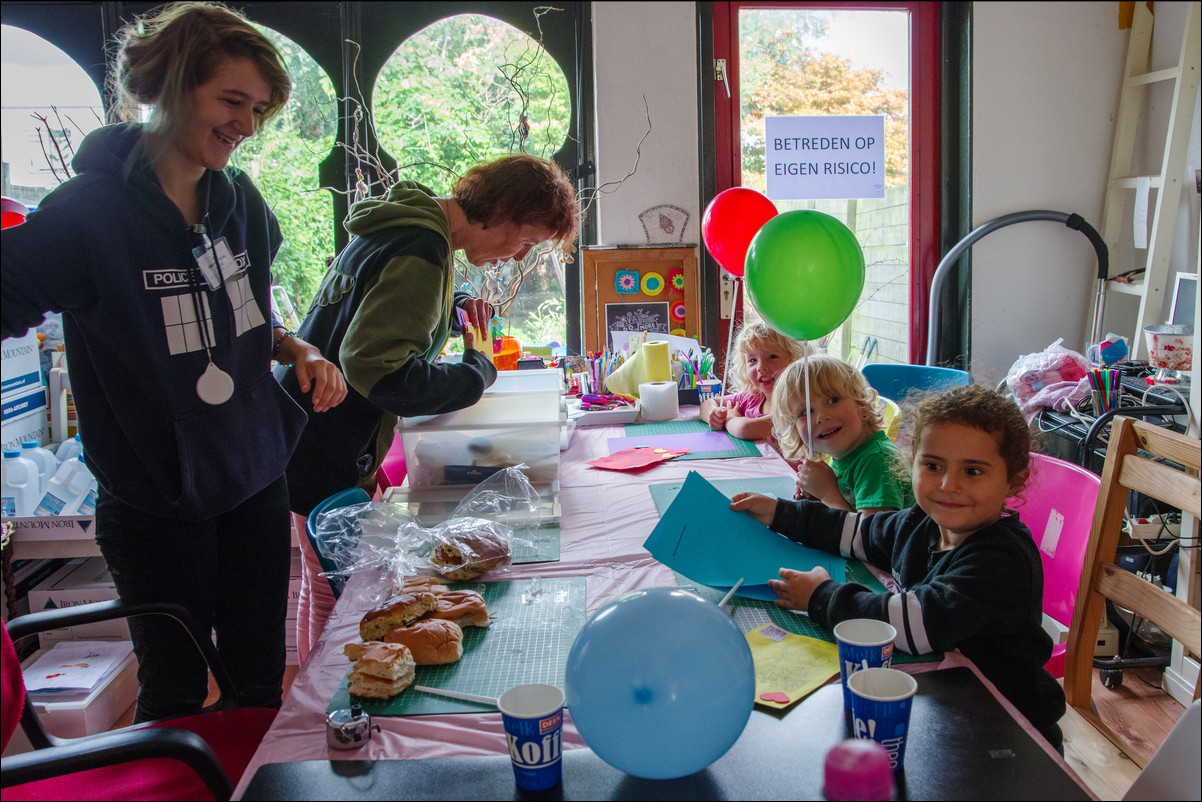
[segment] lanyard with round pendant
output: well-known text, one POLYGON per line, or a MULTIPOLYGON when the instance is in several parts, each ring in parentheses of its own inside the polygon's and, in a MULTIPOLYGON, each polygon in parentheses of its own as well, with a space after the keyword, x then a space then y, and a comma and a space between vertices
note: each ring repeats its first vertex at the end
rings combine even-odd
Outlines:
MULTIPOLYGON (((196 382, 196 391, 199 398, 204 402, 211 405, 220 405, 229 400, 233 393, 235 384, 231 376, 216 365, 213 360, 211 348, 215 343, 211 343, 206 319, 202 313, 202 304, 197 298, 198 290, 194 288, 205 280, 195 274, 200 271, 198 266, 194 265, 189 269, 189 281, 193 288, 190 294, 202 343, 208 362, 207 366, 196 382)), ((204 224, 192 225, 192 231, 201 235, 204 241, 204 246, 213 257, 214 270, 220 275, 220 270, 216 263, 216 256, 214 252, 204 224)))

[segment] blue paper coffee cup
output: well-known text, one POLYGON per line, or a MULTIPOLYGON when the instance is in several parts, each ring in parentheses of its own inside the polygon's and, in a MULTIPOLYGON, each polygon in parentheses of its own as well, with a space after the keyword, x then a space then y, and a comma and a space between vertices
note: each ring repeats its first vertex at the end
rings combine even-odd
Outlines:
POLYGON ((559 784, 562 780, 562 728, 564 693, 558 687, 540 684, 528 684, 514 687, 502 694, 498 701, 517 786, 524 790, 543 790, 559 784))
POLYGON ((853 698, 852 713, 855 738, 874 740, 888 752, 892 771, 902 770, 912 705, 918 684, 910 674, 891 668, 868 668, 853 673, 848 684, 853 698))
POLYGON ((845 707, 849 708, 853 705, 848 683, 849 677, 857 671, 869 668, 891 666, 893 642, 896 636, 896 629, 886 622, 873 619, 851 619, 837 624, 834 629, 837 645, 845 707))
POLYGON ((717 379, 705 379, 697 382, 698 402, 700 403, 715 397, 721 392, 722 386, 721 380, 717 379))

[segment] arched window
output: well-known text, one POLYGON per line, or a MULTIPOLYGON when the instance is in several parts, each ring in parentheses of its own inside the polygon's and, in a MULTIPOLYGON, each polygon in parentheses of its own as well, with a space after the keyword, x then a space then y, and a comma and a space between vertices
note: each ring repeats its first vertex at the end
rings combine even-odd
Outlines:
MULTIPOLYGON (((391 179, 418 180, 442 196, 448 195, 456 177, 478 162, 491 160, 509 153, 524 152, 552 160, 565 146, 572 117, 567 79, 559 65, 534 38, 505 22, 486 15, 464 14, 440 19, 406 38, 382 66, 372 89, 371 117, 379 142, 397 164, 391 179)), ((494 304, 503 315, 503 330, 525 345, 567 342, 564 265, 554 254, 534 253, 521 264, 505 264, 483 270, 459 261, 460 281, 494 304)), ((369 161, 371 154, 355 154, 369 161)))
POLYGON ((328 188, 321 188, 319 166, 334 146, 338 122, 338 104, 330 77, 305 50, 289 38, 260 24, 259 28, 283 54, 292 83, 292 93, 286 106, 262 131, 239 146, 230 162, 249 173, 278 218, 285 241, 272 267, 274 282, 283 289, 288 301, 284 302, 274 293, 279 313, 287 316, 289 304, 302 319, 325 271, 327 259, 335 254, 334 230, 328 223, 332 207, 328 188))
POLYGON ((103 115, 99 90, 87 73, 61 49, 35 34, 15 26, 3 25, 0 37, 0 92, 2 99, 3 195, 16 199, 29 208, 35 207, 45 195, 72 175, 70 162, 85 134, 102 125, 103 115))

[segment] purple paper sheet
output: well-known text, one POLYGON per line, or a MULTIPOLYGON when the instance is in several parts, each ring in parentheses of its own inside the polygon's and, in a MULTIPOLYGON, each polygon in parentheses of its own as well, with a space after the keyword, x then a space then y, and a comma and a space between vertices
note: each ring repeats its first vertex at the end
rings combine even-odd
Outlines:
POLYGON ((692 452, 706 452, 735 450, 735 445, 725 432, 718 431, 679 433, 634 437, 609 438, 608 442, 609 454, 628 448, 637 447, 654 447, 677 450, 686 449, 692 452))

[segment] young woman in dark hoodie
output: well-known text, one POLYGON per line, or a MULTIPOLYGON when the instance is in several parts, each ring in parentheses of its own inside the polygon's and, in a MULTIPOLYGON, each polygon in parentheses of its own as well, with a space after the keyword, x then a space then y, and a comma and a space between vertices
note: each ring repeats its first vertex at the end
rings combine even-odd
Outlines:
MULTIPOLYGON (((63 312, 65 339, 85 461, 99 482, 95 537, 123 600, 170 601, 187 607, 204 633, 211 629, 244 704, 278 706, 281 700, 290 553, 290 525, 285 467, 307 418, 269 373, 272 356, 293 364, 315 412, 336 406, 347 392, 341 374, 315 347, 287 334, 269 309, 270 267, 282 240, 276 219, 246 174, 227 166, 233 150, 283 107, 290 92, 290 80, 275 47, 240 15, 214 3, 180 3, 133 22, 121 31, 112 82, 120 119, 137 120, 140 104, 154 107, 149 122, 108 125, 86 136, 72 165, 78 175, 49 194, 24 224, 4 232, 0 326, 4 337, 22 334, 48 311, 63 312)), ((206 667, 193 646, 170 624, 137 617, 130 622, 141 684, 135 722, 199 712, 209 689, 206 667)))

